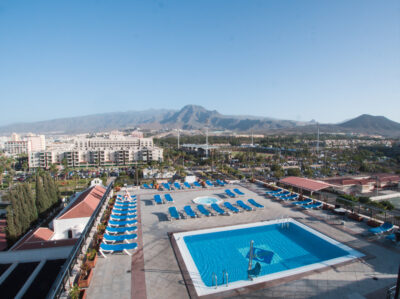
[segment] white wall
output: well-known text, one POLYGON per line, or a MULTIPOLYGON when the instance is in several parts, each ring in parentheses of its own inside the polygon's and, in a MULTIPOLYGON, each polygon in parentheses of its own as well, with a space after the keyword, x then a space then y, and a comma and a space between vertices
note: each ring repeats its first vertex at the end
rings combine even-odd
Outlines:
POLYGON ((72 237, 74 238, 78 238, 82 232, 88 222, 90 218, 89 217, 86 217, 82 218, 59 219, 57 219, 53 220, 53 223, 54 235, 51 240, 68 239, 68 231, 71 229, 73 233, 72 237))

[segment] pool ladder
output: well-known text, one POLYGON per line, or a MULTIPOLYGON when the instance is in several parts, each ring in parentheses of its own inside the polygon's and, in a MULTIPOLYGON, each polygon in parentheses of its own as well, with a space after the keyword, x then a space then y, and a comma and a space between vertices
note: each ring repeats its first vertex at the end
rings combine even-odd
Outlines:
MULTIPOLYGON (((212 274, 212 286, 214 286, 216 290, 218 286, 218 284, 217 276, 214 271, 212 274)), ((223 280, 226 279, 226 285, 228 288, 229 282, 228 277, 229 279, 228 273, 225 269, 223 272, 223 280)))
POLYGON ((283 215, 280 218, 281 226, 282 230, 284 228, 289 228, 290 222, 288 221, 283 221, 288 218, 287 216, 283 215))

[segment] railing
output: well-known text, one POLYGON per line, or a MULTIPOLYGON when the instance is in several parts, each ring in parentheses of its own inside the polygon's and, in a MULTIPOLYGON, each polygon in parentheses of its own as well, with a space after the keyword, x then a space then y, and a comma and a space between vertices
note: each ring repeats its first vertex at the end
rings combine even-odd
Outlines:
POLYGON ((394 286, 390 288, 387 290, 386 296, 386 299, 394 299, 396 288, 396 286, 394 286))
POLYGON ((218 285, 217 277, 215 273, 213 271, 212 276, 212 284, 214 287, 214 280, 215 282, 215 289, 217 289, 218 285))
POLYGON ((228 273, 225 269, 223 272, 223 280, 225 277, 226 283, 226 287, 230 286, 229 285, 229 278, 228 273))
POLYGON ((85 244, 91 230, 100 212, 112 189, 114 184, 112 181, 107 188, 101 200, 88 222, 80 237, 76 243, 58 275, 46 297, 47 299, 54 298, 60 298, 61 294, 65 291, 65 285, 77 261, 78 257, 82 250, 82 248, 85 244))

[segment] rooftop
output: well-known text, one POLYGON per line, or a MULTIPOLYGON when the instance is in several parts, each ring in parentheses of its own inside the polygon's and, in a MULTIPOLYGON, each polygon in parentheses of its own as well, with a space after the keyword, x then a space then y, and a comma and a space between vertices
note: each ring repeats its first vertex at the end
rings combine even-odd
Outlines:
POLYGON ((305 178, 291 176, 280 180, 281 183, 302 189, 315 192, 330 187, 332 185, 321 181, 305 178))
MULTIPOLYGON (((225 216, 206 217, 173 221, 167 221, 168 205, 153 205, 153 195, 158 194, 164 197, 165 192, 153 190, 130 190, 131 194, 136 194, 138 198, 138 248, 132 256, 115 254, 99 259, 95 269, 92 282, 87 292, 88 298, 108 298, 113 296, 124 298, 182 298, 194 297, 184 267, 175 252, 170 237, 172 233, 258 222, 278 218, 283 215, 290 217, 340 242, 365 254, 366 258, 332 268, 329 267, 323 271, 310 272, 303 276, 297 276, 267 285, 255 285, 248 289, 242 288, 230 293, 219 293, 217 297, 244 298, 254 297, 261 298, 369 298, 380 298, 376 293, 394 284, 397 276, 398 265, 386 256, 400 257, 400 250, 392 246, 384 246, 377 242, 371 242, 361 235, 369 227, 365 224, 349 220, 345 220, 345 225, 337 225, 342 218, 327 217, 329 211, 319 210, 305 211, 290 204, 278 202, 264 196, 266 188, 253 184, 227 185, 222 188, 202 188, 168 192, 175 199, 173 204, 181 214, 184 205, 190 205, 197 211, 191 199, 201 196, 214 196, 234 203, 238 199, 246 200, 251 197, 267 208, 225 216), (236 199, 228 198, 223 191, 228 188, 238 188, 246 194, 236 199)), ((219 289, 224 290, 222 284, 219 289)))
POLYGON ((57 219, 65 219, 78 218, 91 217, 91 216, 99 203, 106 190, 104 187, 98 185, 92 187, 81 193, 75 201, 64 211, 62 213, 57 219))

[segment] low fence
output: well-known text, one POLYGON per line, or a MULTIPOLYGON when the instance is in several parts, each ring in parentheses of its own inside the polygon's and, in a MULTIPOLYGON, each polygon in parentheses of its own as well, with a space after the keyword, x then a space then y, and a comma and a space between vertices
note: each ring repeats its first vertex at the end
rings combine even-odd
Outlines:
POLYGON ((76 243, 53 284, 46 298, 59 298, 65 290, 65 286, 71 274, 84 245, 89 237, 89 235, 104 204, 113 188, 114 183, 112 181, 107 188, 101 200, 88 222, 80 237, 76 243))
POLYGON ((397 226, 400 226, 400 213, 395 210, 389 211, 391 210, 386 210, 366 204, 349 200, 341 197, 339 201, 336 200, 335 203, 344 206, 344 208, 351 210, 355 213, 364 215, 384 222, 388 221, 397 226))

